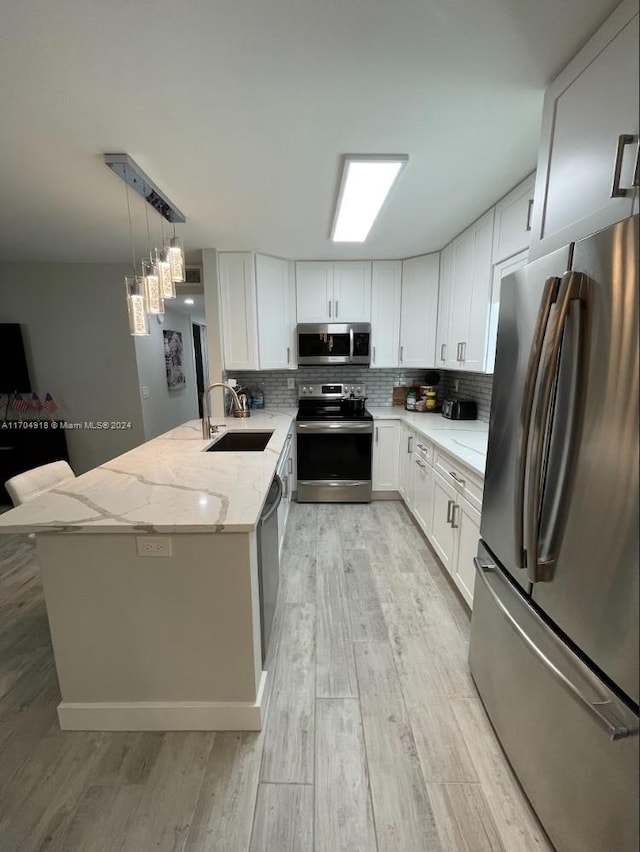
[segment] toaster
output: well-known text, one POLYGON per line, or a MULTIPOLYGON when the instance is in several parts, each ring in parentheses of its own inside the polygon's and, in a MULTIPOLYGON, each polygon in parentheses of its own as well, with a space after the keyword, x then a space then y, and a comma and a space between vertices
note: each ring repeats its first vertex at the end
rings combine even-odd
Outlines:
POLYGON ((453 420, 475 420, 477 417, 477 406, 475 401, 469 400, 449 398, 444 400, 442 406, 442 413, 443 417, 453 420))

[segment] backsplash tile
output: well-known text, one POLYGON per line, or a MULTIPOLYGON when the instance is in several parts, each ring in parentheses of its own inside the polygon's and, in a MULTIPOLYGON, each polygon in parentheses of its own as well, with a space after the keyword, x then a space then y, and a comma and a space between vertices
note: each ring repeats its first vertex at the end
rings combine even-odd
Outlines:
MULTIPOLYGON (((237 379, 238 383, 253 390, 262 386, 266 405, 270 407, 297 407, 298 385, 337 382, 348 384, 365 384, 368 406, 391 406, 393 386, 400 383, 410 386, 425 384, 425 370, 375 369, 358 366, 347 366, 330 368, 306 366, 294 370, 272 371, 228 371, 225 376, 237 379), (287 379, 294 379, 295 389, 287 389, 287 379)), ((478 406, 478 419, 488 422, 491 402, 492 375, 440 370, 441 380, 437 387, 438 403, 446 396, 454 395, 454 383, 457 378, 459 385, 457 397, 475 400, 478 406)))

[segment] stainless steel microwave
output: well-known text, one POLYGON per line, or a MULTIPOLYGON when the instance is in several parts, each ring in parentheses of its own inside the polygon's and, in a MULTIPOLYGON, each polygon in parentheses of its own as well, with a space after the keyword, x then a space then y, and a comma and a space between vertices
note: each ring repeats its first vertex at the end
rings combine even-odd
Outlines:
POLYGON ((297 325, 297 361, 299 365, 355 364, 367 366, 370 362, 370 347, 371 327, 369 323, 342 323, 316 324, 306 323, 297 325))

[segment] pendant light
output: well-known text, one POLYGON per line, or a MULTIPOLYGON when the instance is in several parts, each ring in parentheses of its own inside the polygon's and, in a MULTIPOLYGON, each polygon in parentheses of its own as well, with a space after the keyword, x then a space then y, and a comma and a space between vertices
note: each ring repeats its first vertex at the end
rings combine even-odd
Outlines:
POLYGON ((167 259, 170 265, 171 276, 173 283, 180 283, 185 281, 185 265, 184 250, 182 238, 175 235, 175 225, 174 228, 174 236, 170 239, 167 254, 167 259))
POLYGON ((164 313, 164 304, 160 286, 160 281, 157 268, 152 258, 150 247, 151 246, 148 212, 148 205, 145 203, 145 213, 147 233, 147 246, 149 254, 149 258, 142 261, 142 272, 147 302, 147 309, 150 314, 160 314, 164 313))
MULTIPOLYGON (((171 275, 171 266, 166 254, 162 255, 156 247, 155 258, 156 266, 160 284, 160 291, 163 299, 176 299, 176 294, 175 285, 171 275)), ((162 217, 160 215, 161 235, 161 245, 164 245, 164 233, 162 217)))
POLYGON ((129 186, 125 177, 126 196, 132 255, 133 276, 125 276, 125 282, 130 332, 134 336, 148 336, 150 332, 147 313, 147 303, 144 282, 142 277, 136 274, 135 249, 130 206, 129 195, 129 186))

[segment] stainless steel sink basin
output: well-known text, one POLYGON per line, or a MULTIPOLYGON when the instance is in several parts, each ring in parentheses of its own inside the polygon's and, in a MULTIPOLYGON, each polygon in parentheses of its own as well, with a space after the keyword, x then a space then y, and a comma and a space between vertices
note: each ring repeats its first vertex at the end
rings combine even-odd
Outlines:
POLYGON ((274 431, 251 431, 233 432, 225 432, 222 436, 206 449, 206 452, 260 452, 264 450, 274 431))

